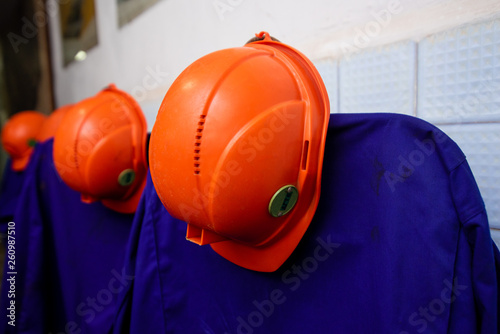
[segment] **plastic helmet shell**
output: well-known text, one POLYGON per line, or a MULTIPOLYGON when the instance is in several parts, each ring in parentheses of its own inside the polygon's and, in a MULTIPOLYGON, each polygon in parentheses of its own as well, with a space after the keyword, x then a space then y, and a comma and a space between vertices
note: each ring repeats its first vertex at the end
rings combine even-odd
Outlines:
POLYGON ((33 150, 33 148, 37 141, 37 136, 40 131, 42 125, 46 118, 45 114, 35 111, 23 111, 13 115, 6 123, 3 128, 1 136, 2 144, 4 148, 10 156, 12 160, 12 169, 16 171, 21 171, 25 169, 28 163, 33 150))
POLYGON ((151 136, 150 147, 150 166, 152 179, 160 199, 171 215, 188 223, 187 238, 199 244, 210 244, 216 252, 237 265, 257 271, 274 271, 290 256, 310 224, 319 200, 322 161, 329 117, 329 103, 325 87, 317 71, 309 60, 298 51, 280 42, 272 40, 264 31, 258 35, 260 40, 240 47, 221 50, 202 57, 184 70, 169 89, 160 108, 151 136))
POLYGON ((50 138, 54 137, 56 131, 65 115, 70 108, 74 105, 69 104, 61 107, 55 110, 45 119, 37 136, 37 140, 40 142, 46 141, 50 138))
POLYGON ((99 200, 107 207, 122 213, 131 213, 135 211, 143 189, 145 185, 147 168, 146 159, 146 151, 147 129, 145 118, 137 102, 128 94, 118 89, 113 84, 92 97, 88 98, 76 104, 67 112, 55 134, 53 156, 56 169, 63 181, 71 188, 81 193, 82 201, 88 203, 99 200))

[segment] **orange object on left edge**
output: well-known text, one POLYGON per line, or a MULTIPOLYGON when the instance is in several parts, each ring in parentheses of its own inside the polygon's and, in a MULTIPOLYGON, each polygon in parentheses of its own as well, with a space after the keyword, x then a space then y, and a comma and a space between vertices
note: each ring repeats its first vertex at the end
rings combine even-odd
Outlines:
POLYGON ((26 168, 33 150, 33 148, 37 141, 37 137, 44 122, 47 117, 41 113, 36 111, 23 111, 13 115, 6 123, 2 130, 1 136, 2 144, 4 148, 10 156, 12 160, 12 169, 16 171, 22 171, 26 168))

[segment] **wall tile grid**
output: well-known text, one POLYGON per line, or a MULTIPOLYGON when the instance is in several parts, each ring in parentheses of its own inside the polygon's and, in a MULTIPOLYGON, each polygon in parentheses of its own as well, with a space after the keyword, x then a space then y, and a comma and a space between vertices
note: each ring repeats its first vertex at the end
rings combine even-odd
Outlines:
POLYGON ((326 87, 330 102, 330 113, 338 113, 338 61, 331 59, 324 59, 314 63, 317 69, 321 76, 326 87))
POLYGON ((340 112, 346 113, 365 112, 392 112, 412 115, 414 110, 414 92, 416 60, 416 43, 408 41, 371 50, 339 60, 339 88, 340 112))
POLYGON ((500 248, 500 230, 495 229, 491 229, 491 233, 492 237, 498 248, 500 248))
POLYGON ((332 113, 337 112, 353 113, 362 112, 392 112, 415 115, 432 123, 439 127, 457 142, 466 155, 484 199, 494 240, 500 245, 500 19, 461 27, 429 36, 418 42, 408 41, 368 50, 358 54, 344 57, 338 60, 324 59, 317 62, 318 69, 324 80, 331 100, 335 101, 331 109, 332 113))

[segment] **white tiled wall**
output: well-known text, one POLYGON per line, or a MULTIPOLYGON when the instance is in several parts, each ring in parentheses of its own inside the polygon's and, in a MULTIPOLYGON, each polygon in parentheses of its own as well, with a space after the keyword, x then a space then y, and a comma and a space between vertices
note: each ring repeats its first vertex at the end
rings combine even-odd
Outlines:
POLYGON ((491 232, 492 237, 498 248, 499 247, 500 249, 500 230, 492 229, 491 232))
POLYGON ((416 44, 412 42, 404 42, 370 50, 347 58, 339 59, 339 70, 340 112, 346 113, 363 112, 378 112, 382 111, 400 113, 412 115, 414 110, 414 92, 416 57, 416 44))
POLYGON ((329 94, 333 94, 338 101, 338 107, 332 108, 332 112, 392 112, 415 115, 438 126, 457 142, 466 155, 484 199, 494 240, 500 245, 500 19, 464 26, 428 36, 417 42, 408 41, 368 50, 349 58, 331 59, 323 59, 317 63, 320 73, 326 77, 325 81, 329 94))
POLYGON ((430 36, 419 43, 418 90, 418 115, 434 123, 474 121, 500 121, 500 20, 483 23, 464 27, 430 36))
POLYGON ((338 61, 331 59, 325 59, 315 63, 316 68, 320 73, 326 87, 330 102, 330 112, 334 113, 338 112, 338 61))

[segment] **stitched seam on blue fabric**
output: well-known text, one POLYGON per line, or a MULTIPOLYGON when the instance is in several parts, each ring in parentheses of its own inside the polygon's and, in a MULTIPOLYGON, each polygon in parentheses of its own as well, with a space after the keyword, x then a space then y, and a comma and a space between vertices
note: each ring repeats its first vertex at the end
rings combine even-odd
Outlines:
POLYGON ((462 225, 465 226, 474 218, 479 215, 486 212, 486 210, 484 207, 483 209, 476 213, 471 215, 470 217, 464 220, 464 222, 462 222, 462 225))
MULTIPOLYGON (((453 282, 453 278, 456 277, 456 268, 458 256, 458 252, 460 244, 460 234, 464 228, 465 227, 461 224, 460 224, 458 229, 456 246, 455 251, 455 256, 453 268, 453 274, 451 278, 451 282, 453 282)), ((448 310, 448 318, 447 333, 451 333, 449 331, 451 326, 452 314, 453 304, 450 304, 450 306, 448 310)))
MULTIPOLYGON (((486 209, 483 202, 482 208, 478 211, 472 214, 467 218, 462 221, 460 218, 459 212, 455 205, 455 210, 457 214, 461 224, 464 226, 473 218, 478 215, 484 212, 486 212, 486 209)), ((466 156, 464 154, 463 159, 463 160, 453 168, 450 171, 448 175, 450 177, 453 172, 463 164, 467 162, 466 156)))
POLYGON ((463 154, 462 159, 458 164, 457 162, 457 165, 449 170, 449 177, 453 171, 454 171, 464 163, 467 162, 467 159, 465 155, 464 156, 463 154))

